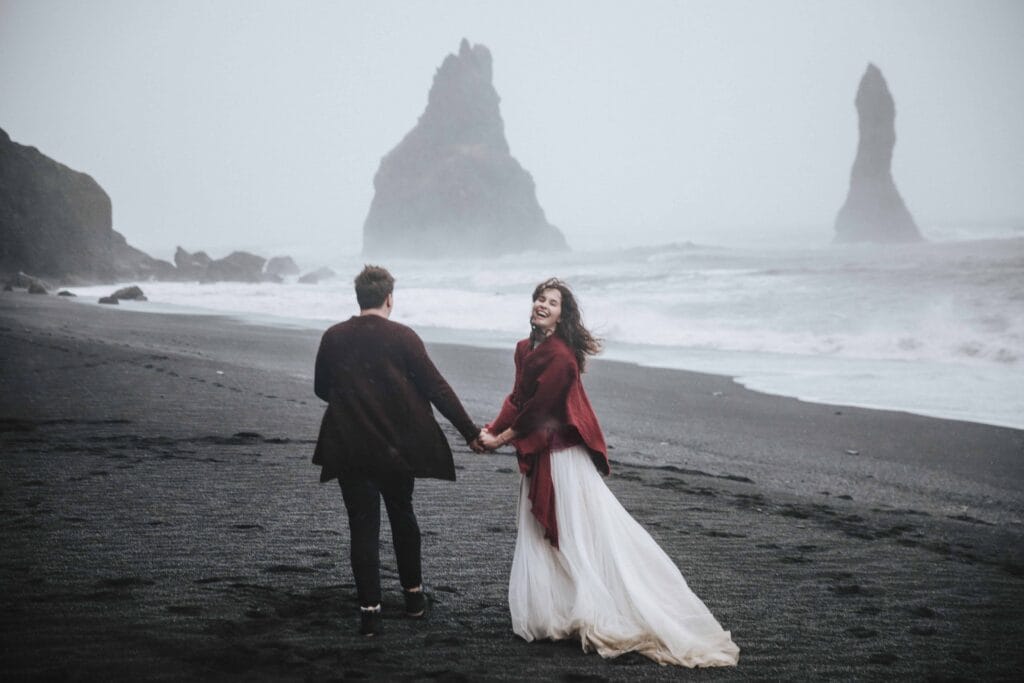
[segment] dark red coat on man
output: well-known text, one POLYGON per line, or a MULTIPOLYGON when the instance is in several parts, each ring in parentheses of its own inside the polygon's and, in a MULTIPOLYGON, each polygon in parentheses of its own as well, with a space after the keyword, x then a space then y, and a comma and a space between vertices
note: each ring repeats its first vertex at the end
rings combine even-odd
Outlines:
POLYGON ((476 438, 480 431, 467 414, 454 392, 431 361, 421 340, 410 328, 377 315, 361 315, 333 326, 323 334, 315 365, 315 393, 327 403, 312 463, 322 466, 321 482, 352 473, 374 475, 400 475, 455 480, 452 454, 447 440, 433 416, 431 403, 455 426, 468 443, 476 438))
POLYGON ((604 437, 581 382, 579 367, 573 351, 561 337, 553 333, 531 350, 531 338, 518 341, 515 352, 516 379, 512 393, 506 398, 499 415, 487 428, 496 435, 511 427, 518 434, 513 441, 519 460, 520 470, 530 477, 531 510, 545 530, 545 535, 557 548, 558 538, 554 492, 550 471, 550 457, 552 446, 581 444, 587 448, 598 470, 607 475, 610 470, 604 437))

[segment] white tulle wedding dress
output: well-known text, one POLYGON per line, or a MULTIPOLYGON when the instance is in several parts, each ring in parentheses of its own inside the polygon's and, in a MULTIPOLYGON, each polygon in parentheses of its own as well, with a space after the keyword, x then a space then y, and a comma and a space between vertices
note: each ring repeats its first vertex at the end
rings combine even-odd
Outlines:
POLYGON ((559 541, 557 550, 544 537, 542 528, 530 510, 527 478, 523 479, 520 495, 517 536, 509 588, 509 602, 514 633, 527 640, 579 638, 585 651, 595 650, 605 658, 636 651, 662 664, 693 666, 729 666, 738 663, 739 649, 701 600, 690 590, 682 574, 670 558, 620 504, 605 483, 586 450, 579 446, 552 453, 551 460, 559 541))

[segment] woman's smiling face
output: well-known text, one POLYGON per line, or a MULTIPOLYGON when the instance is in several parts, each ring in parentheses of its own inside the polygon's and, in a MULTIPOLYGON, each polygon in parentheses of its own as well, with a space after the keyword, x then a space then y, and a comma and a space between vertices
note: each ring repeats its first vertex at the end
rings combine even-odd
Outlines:
POLYGON ((560 319, 562 298, 561 292, 557 289, 543 289, 533 302, 530 323, 543 332, 545 336, 550 335, 555 329, 560 319))

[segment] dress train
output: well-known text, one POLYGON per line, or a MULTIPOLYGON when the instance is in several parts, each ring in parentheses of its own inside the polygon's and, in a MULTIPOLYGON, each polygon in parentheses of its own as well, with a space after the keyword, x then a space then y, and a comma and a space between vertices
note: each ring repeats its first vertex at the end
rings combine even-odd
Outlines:
POLYGON ((551 469, 559 534, 559 549, 552 546, 531 511, 526 477, 522 479, 518 518, 518 531, 509 585, 509 603, 514 633, 527 640, 579 638, 584 650, 596 650, 602 657, 613 657, 628 652, 637 652, 661 663, 693 667, 736 665, 740 651, 701 600, 691 591, 677 566, 615 498, 583 447, 577 446, 551 453, 551 469))

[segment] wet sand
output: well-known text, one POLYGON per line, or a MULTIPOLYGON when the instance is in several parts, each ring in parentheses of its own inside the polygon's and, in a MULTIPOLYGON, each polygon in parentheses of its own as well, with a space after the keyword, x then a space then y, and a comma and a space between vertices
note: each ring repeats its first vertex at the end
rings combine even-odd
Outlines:
MULTIPOLYGON (((584 381, 612 448, 611 489, 677 562, 689 582, 742 649, 738 668, 702 670, 667 669, 634 654, 606 661, 570 642, 526 644, 511 633, 506 597, 519 477, 512 454, 473 455, 449 426, 459 482, 418 481, 416 499, 424 541, 424 573, 433 608, 425 622, 402 618, 393 556, 384 533, 385 634, 371 640, 358 636, 354 588, 347 560, 347 525, 337 484, 320 485, 310 459, 322 405, 312 394, 312 362, 320 333, 246 325, 220 317, 155 315, 18 292, 0 294, 0 586, 3 680, 335 680, 348 678, 474 680, 656 680, 1015 679, 1024 668, 1024 494, 1024 435, 1022 431, 887 412, 811 404, 747 391, 727 378, 595 360, 584 381)), ((476 420, 492 418, 512 381, 511 353, 433 344, 431 353, 476 420)))

